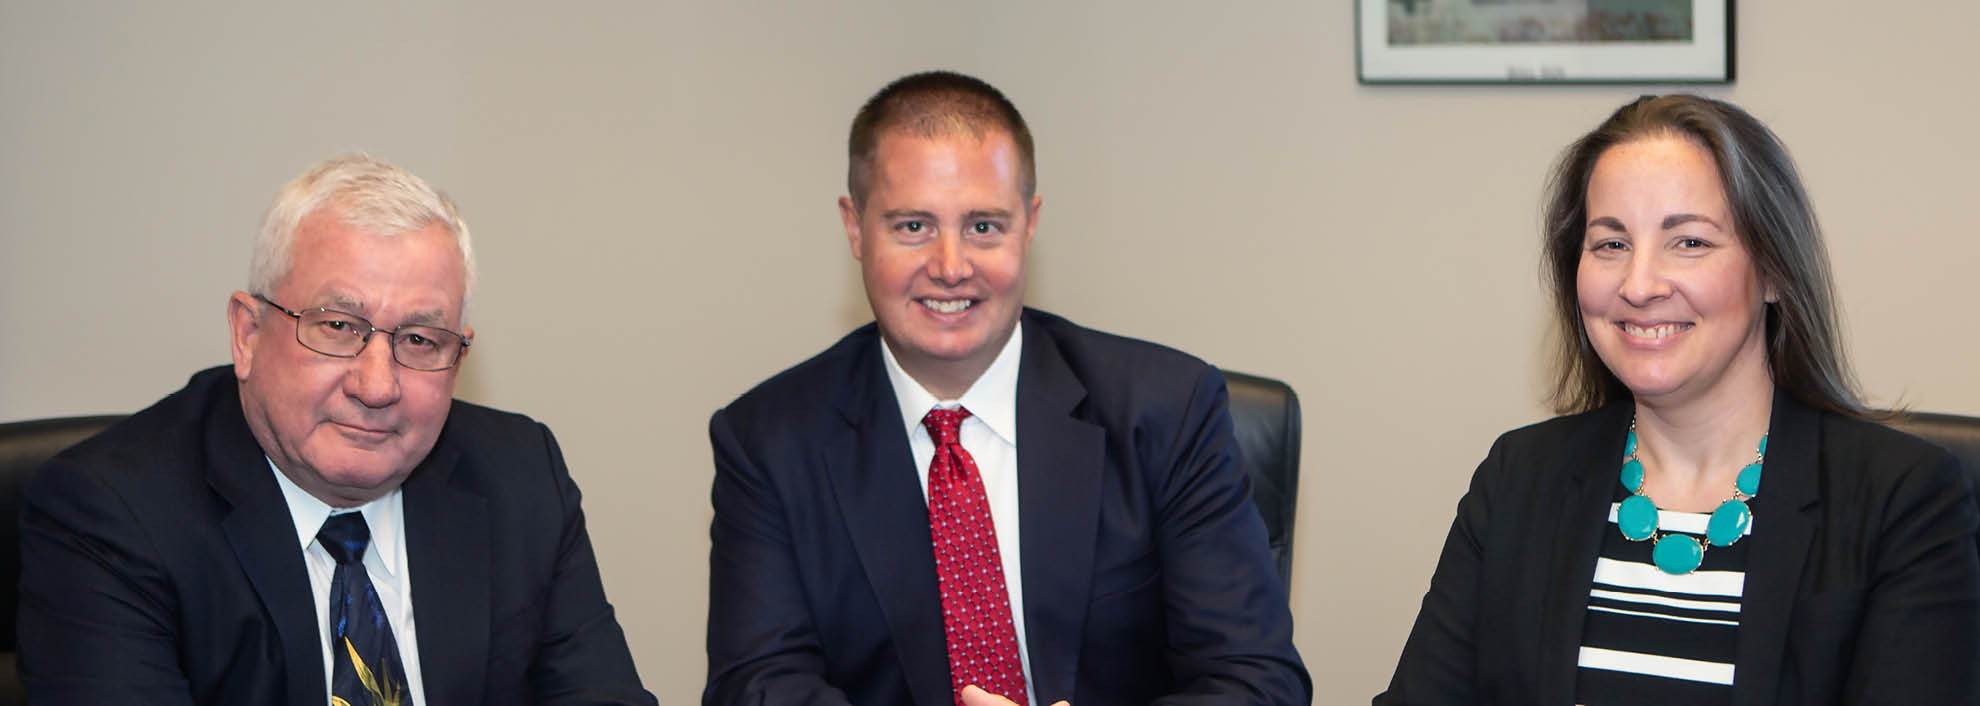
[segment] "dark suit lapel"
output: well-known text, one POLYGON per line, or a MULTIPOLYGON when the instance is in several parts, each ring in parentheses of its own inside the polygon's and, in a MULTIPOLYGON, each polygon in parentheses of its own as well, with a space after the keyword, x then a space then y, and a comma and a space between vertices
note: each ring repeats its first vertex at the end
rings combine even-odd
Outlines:
POLYGON ((491 626, 491 529, 484 498, 467 487, 465 475, 477 470, 463 465, 459 449, 448 443, 444 431, 440 442, 404 484, 405 539, 419 642, 419 657, 426 703, 471 704, 483 702, 491 626))
POLYGON ((1090 591, 1105 462, 1105 431, 1071 415, 1086 395, 1086 389, 1067 364, 1053 338, 1046 331, 1026 323, 1017 390, 1019 508, 1022 584, 1026 598, 1023 615, 1034 689, 1033 704, 1073 698, 1090 591))
POLYGON ((1776 392, 1760 491, 1752 503, 1755 518, 1744 585, 1736 650, 1733 703, 1737 706, 1774 705, 1778 696, 1781 663, 1790 628, 1789 621, 1816 526, 1815 508, 1819 500, 1820 415, 1783 392, 1776 392))
POLYGON ((1568 479, 1551 494, 1553 507, 1539 506, 1553 518, 1536 523, 1534 540, 1551 550, 1537 553, 1547 571, 1538 654, 1534 656, 1538 677, 1536 703, 1573 703, 1576 669, 1587 607, 1610 504, 1619 485, 1617 473, 1621 465, 1623 447, 1634 405, 1626 398, 1598 410, 1578 438, 1564 439, 1570 450, 1562 456, 1562 468, 1533 470, 1543 472, 1542 479, 1568 479))
MULTIPOLYGON (((324 638, 318 623, 308 573, 294 521, 268 461, 248 427, 236 393, 216 395, 206 432, 209 485, 231 506, 220 525, 242 569, 274 624, 282 649, 289 703, 322 703, 327 696, 327 681, 322 669, 324 638)), ((238 388, 227 384, 229 393, 238 388)))
POLYGON ((837 397, 847 429, 827 435, 823 452, 827 475, 869 584, 873 587, 915 703, 929 705, 952 703, 945 633, 930 534, 928 513, 903 421, 880 353, 877 333, 867 338, 866 350, 854 357, 856 363, 837 397))

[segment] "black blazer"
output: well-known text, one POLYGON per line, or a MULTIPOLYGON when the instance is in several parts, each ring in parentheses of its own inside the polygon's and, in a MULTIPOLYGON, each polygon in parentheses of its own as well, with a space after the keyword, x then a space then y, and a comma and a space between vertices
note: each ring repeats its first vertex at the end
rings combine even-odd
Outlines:
MULTIPOLYGON (((1935 446, 1873 423, 1812 410, 1782 393, 1773 402, 1765 484, 1752 505, 1755 516, 1735 653, 1734 702, 1737 706, 1851 704, 1980 704, 1980 556, 1975 545, 1980 518, 1957 461, 1935 446)), ((1582 626, 1632 408, 1627 399, 1594 412, 1562 417, 1505 434, 1493 445, 1464 498, 1388 691, 1373 700, 1377 705, 1571 705, 1582 626)))
MULTIPOLYGON (((1021 573, 1034 705, 1069 699, 1075 704, 1307 704, 1312 687, 1291 642, 1292 622, 1262 524, 1237 459, 1222 377, 1213 367, 1170 349, 1088 330, 1049 314, 1027 309, 1017 391, 1021 573)), ((953 703, 927 510, 875 327, 869 324, 818 356, 763 383, 712 416, 715 469, 706 704, 831 704, 948 706, 953 703)))
MULTIPOLYGON (((303 554, 283 495, 245 421, 231 366, 202 371, 183 389, 102 434, 54 457, 30 482, 23 507, 19 659, 30 702, 36 704, 323 704, 327 696, 320 634, 303 554)), ((407 560, 411 568, 425 704, 653 704, 639 682, 620 628, 605 597, 574 486, 548 428, 524 417, 456 401, 433 450, 403 485, 407 560)))

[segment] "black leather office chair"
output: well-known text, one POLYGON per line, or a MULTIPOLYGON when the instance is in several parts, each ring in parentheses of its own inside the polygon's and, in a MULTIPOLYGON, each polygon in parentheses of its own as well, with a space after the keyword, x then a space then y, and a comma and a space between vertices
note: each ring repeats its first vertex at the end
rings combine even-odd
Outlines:
POLYGON ((1980 418, 1936 413, 1909 413, 1901 416, 1889 423, 1891 427, 1930 441, 1944 448, 1959 460, 1974 480, 1980 481, 1980 418))
POLYGON ((1888 422, 1891 427, 1919 437, 1943 447, 1959 461, 1966 472, 1969 483, 1976 493, 1980 495, 1980 418, 1936 413, 1909 413, 1888 422))
POLYGON ((1281 381, 1225 370, 1231 416, 1244 467, 1252 483, 1254 500, 1263 517, 1279 574, 1283 582, 1290 588, 1292 551, 1301 439, 1301 416, 1297 395, 1281 381))
POLYGON ((11 706, 25 702, 16 667, 16 610, 20 569, 19 514, 24 483, 31 473, 54 454, 108 427, 124 417, 118 415, 35 420, 0 424, 0 529, 0 569, 0 706, 11 706))

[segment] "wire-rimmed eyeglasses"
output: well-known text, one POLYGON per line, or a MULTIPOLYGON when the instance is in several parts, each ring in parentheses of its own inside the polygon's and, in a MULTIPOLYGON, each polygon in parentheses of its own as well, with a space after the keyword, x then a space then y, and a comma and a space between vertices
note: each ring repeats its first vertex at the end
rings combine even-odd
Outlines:
POLYGON ((422 325, 403 325, 391 330, 379 329, 361 316, 328 308, 317 308, 300 311, 291 310, 257 293, 255 298, 296 320, 296 342, 315 352, 333 357, 352 358, 359 356, 374 333, 386 333, 393 359, 400 365, 418 371, 440 371, 453 368, 472 342, 460 333, 437 327, 422 325))

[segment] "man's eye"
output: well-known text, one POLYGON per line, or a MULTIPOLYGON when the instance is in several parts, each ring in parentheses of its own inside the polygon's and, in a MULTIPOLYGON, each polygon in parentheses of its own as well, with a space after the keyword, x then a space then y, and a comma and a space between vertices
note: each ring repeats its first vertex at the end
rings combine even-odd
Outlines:
POLYGON ((430 348, 435 346, 435 342, 431 339, 423 335, 416 333, 407 333, 400 336, 400 345, 408 345, 423 348, 430 348))
POLYGON ((326 330, 332 332, 346 332, 352 330, 354 327, 352 323, 347 321, 335 319, 321 321, 319 325, 326 330))
POLYGON ((979 222, 973 225, 973 232, 980 234, 987 234, 995 232, 996 228, 994 224, 987 222, 979 222))
POLYGON ((909 233, 919 233, 923 231, 925 225, 919 222, 911 221, 899 225, 902 230, 909 233))

